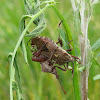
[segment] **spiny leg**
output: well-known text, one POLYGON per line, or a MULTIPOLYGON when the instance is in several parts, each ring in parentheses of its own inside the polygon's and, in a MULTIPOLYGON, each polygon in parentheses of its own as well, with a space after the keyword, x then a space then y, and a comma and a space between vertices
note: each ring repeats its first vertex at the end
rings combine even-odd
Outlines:
POLYGON ((63 87, 61 82, 59 78, 59 75, 57 75, 57 71, 55 67, 54 71, 55 69, 55 73, 54 73, 59 82, 61 86, 63 91, 64 91, 65 94, 67 94, 63 87))
POLYGON ((40 49, 33 53, 33 57, 38 56, 39 56, 42 50, 46 45, 48 43, 45 43, 40 49))
POLYGON ((62 67, 56 66, 52 67, 52 69, 53 71, 56 67, 60 69, 61 70, 66 71, 67 70, 64 64, 64 68, 66 69, 60 68, 62 67))
POLYGON ((32 61, 41 62, 43 62, 47 60, 47 58, 41 55, 37 57, 36 58, 32 57, 32 61))
POLYGON ((77 61, 80 65, 81 63, 80 58, 72 55, 71 56, 76 59, 74 60, 77 61), (79 60, 76 60, 77 59, 79 60))
MULTIPOLYGON (((60 43, 61 47, 63 46, 62 41, 60 38, 60 35, 58 38, 58 42, 56 42, 56 44, 60 43)), ((63 20, 61 21, 60 22, 58 25, 58 29, 59 29, 61 24, 62 24, 63 20)))
POLYGON ((50 58, 47 60, 51 61, 52 57, 53 56, 55 52, 58 47, 56 49, 55 48, 51 54, 50 58))
POLYGON ((41 55, 41 52, 44 47, 47 43, 45 43, 40 49, 33 53, 32 60, 33 61, 39 62, 43 62, 47 60, 47 58, 41 55), (35 57, 37 58, 34 58, 35 57))
MULTIPOLYGON (((68 51, 72 51, 73 49, 72 45, 69 43, 73 40, 69 41, 68 43, 71 48, 72 49, 65 50, 68 51)), ((74 57, 73 58, 78 59, 80 58, 72 55, 70 56, 74 57)), ((76 60, 79 64, 81 62, 79 62, 76 60)))
POLYGON ((76 59, 80 59, 81 58, 71 55, 72 57, 76 59))
POLYGON ((60 43, 61 47, 63 46, 62 40, 60 39, 60 35, 58 38, 58 42, 56 42, 56 44, 60 43))
POLYGON ((59 29, 61 24, 62 24, 63 20, 61 20, 58 26, 59 29))

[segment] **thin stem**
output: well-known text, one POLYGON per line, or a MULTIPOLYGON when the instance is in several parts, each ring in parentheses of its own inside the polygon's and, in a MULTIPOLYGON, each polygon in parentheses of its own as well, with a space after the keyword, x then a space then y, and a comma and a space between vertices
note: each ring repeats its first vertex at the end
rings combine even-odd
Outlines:
POLYGON ((13 67, 13 64, 16 53, 19 46, 24 37, 26 32, 35 19, 42 13, 47 9, 47 7, 53 6, 51 5, 47 5, 46 7, 42 9, 37 13, 34 15, 33 15, 31 19, 22 33, 17 43, 13 52, 12 58, 10 66, 10 100, 13 100, 13 93, 12 86, 13 76, 12 78, 13 74, 13 69, 12 71, 13 67))

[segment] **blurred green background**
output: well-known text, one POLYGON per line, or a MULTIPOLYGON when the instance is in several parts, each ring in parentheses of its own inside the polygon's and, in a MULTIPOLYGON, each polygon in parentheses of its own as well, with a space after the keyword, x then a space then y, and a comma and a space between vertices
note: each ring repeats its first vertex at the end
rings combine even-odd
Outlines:
MULTIPOLYGON (((23 93, 23 97, 27 100, 74 100, 73 81, 72 74, 70 70, 66 72, 61 72, 63 71, 58 70, 59 76, 60 74, 60 79, 67 93, 67 95, 64 94, 58 81, 54 75, 46 73, 41 72, 41 68, 39 64, 40 63, 32 62, 31 59, 32 55, 28 47, 27 49, 28 53, 28 57, 30 66, 26 65, 20 48, 18 50, 18 57, 17 59, 19 67, 21 78, 21 82, 23 93)), ((18 40, 19 36, 19 23, 21 16, 25 14, 24 4, 23 0, 0 0, 0 100, 9 100, 9 66, 8 59, 7 57, 10 52, 13 52, 15 46, 18 40)), ((96 5, 95 4, 93 11, 91 21, 89 24, 88 36, 90 40, 90 44, 93 45, 95 41, 99 38, 100 38, 100 3, 96 5)), ((41 35, 44 35, 52 38, 56 43, 58 35, 57 31, 58 25, 60 21, 57 16, 52 9, 48 9, 45 13, 46 23, 47 23, 47 27, 43 32, 41 35)), ((75 34, 73 22, 73 11, 71 5, 70 0, 57 0, 61 3, 55 6, 60 10, 60 11, 65 18, 69 25, 73 36, 73 39, 74 43, 79 45, 79 41, 77 35, 75 34)), ((100 100, 100 80, 94 81, 93 78, 95 75, 100 74, 100 68, 96 65, 92 65, 90 69, 89 78, 89 88, 88 95, 90 100, 100 100)), ((100 48, 96 50, 95 55, 96 56, 99 52, 100 54, 100 48)), ((100 62, 100 55, 97 60, 100 62)), ((26 38, 27 41, 30 38, 26 38)), ((17 98, 13 99, 16 100, 16 99, 17 98)))

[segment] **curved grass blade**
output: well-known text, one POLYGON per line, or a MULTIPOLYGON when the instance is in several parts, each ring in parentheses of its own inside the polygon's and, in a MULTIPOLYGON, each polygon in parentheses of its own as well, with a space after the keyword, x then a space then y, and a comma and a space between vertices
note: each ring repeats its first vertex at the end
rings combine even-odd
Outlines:
POLYGON ((100 46, 100 38, 97 40, 96 41, 92 46, 92 49, 93 51, 97 50, 100 46))
POLYGON ((65 33, 62 29, 58 29, 58 32, 62 41, 63 45, 65 45, 63 47, 66 51, 68 48, 68 44, 67 46, 68 42, 68 39, 65 34, 65 33))
POLYGON ((93 56, 93 60, 96 65, 98 65, 99 68, 100 66, 100 65, 94 57, 93 56))
MULTIPOLYGON (((26 15, 22 16, 22 17, 20 21, 19 28, 20 35, 21 33, 22 35, 22 33, 25 28, 25 21, 27 18, 31 18, 31 16, 29 15, 26 15)), ((25 44, 24 39, 23 39, 20 45, 24 58, 26 64, 28 64, 27 53, 25 44)))
MULTIPOLYGON (((73 83, 74 88, 75 100, 81 100, 80 91, 79 86, 78 75, 76 63, 74 63, 75 65, 74 70, 73 83)), ((68 36, 68 41, 73 40, 72 37, 72 35, 69 27, 65 19, 62 15, 56 8, 57 7, 52 6, 53 9, 56 13, 61 21, 64 21, 62 23, 64 27, 66 34, 67 38, 68 36)), ((74 45, 72 41, 71 44, 73 48, 73 50, 71 52, 72 55, 75 55, 74 45)))
POLYGON ((100 80, 100 74, 93 77, 93 79, 94 81, 99 80, 100 80))

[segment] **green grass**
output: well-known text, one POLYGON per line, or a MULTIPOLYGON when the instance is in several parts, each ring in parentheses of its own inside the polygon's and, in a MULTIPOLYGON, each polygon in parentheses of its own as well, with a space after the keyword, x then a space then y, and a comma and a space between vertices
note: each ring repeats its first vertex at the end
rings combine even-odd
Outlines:
MULTIPOLYGON (((62 82, 63 86, 67 92, 67 95, 64 95, 64 94, 57 79, 53 75, 46 73, 41 72, 41 68, 39 64, 40 63, 32 62, 31 59, 32 56, 29 48, 27 48, 28 54, 28 58, 30 66, 26 65, 22 54, 21 49, 18 49, 17 62, 18 60, 19 69, 21 77, 21 84, 23 93, 22 93, 25 100, 70 100, 74 100, 73 80, 71 71, 69 69, 67 72, 63 72, 59 70, 58 71, 60 75, 60 78, 62 82)), ((21 16, 25 14, 24 7, 24 2, 20 0, 16 1, 11 0, 7 1, 5 0, 1 0, 0 7, 0 14, 1 12, 0 21, 0 69, 0 89, 1 87, 0 94, 0 99, 3 100, 8 100, 10 94, 9 93, 9 65, 7 55, 8 57, 9 52, 13 52, 14 49, 19 37, 19 23, 21 16)), ((56 14, 55 13, 52 9, 48 9, 45 13, 46 23, 47 23, 47 27, 43 32, 41 35, 43 35, 47 36, 51 38, 52 38, 56 43, 58 34, 57 32, 58 24, 60 21, 56 14)), ((100 8, 100 4, 99 4, 94 7, 94 9, 92 19, 89 25, 89 27, 88 36, 90 40, 90 44, 93 45, 94 43, 100 36, 99 31, 100 33, 100 8)), ((99 94, 100 92, 100 80, 94 81, 93 78, 95 75, 100 74, 100 68, 95 64, 93 64, 90 69, 89 82, 89 90, 88 94, 90 100, 99 100, 100 96, 99 94)), ((55 6, 59 9, 66 20, 67 21, 72 33, 73 40, 76 45, 80 45, 76 34, 74 34, 73 17, 73 13, 70 1, 68 0, 64 1, 64 0, 59 4, 55 6)), ((95 57, 100 52, 100 48, 98 48, 95 52, 95 57)), ((98 62, 100 62, 100 55, 97 59, 98 62)), ((14 92, 14 96, 16 99, 16 95, 14 92)), ((27 43, 28 38, 25 38, 27 43)))

